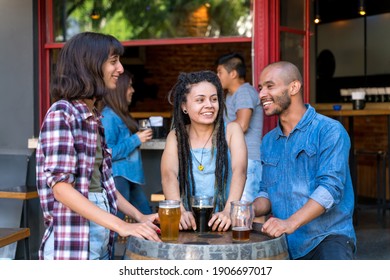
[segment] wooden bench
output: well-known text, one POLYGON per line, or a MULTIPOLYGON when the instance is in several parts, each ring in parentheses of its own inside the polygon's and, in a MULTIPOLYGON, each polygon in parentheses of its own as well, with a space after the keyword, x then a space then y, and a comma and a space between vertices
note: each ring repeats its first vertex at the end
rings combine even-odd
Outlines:
POLYGON ((28 228, 0 228, 0 248, 11 244, 18 241, 28 238, 30 235, 30 229, 28 228))
POLYGON ((38 194, 36 188, 24 186, 21 186, 17 187, 4 190, 0 190, 0 198, 12 199, 25 200, 36 198, 38 198, 38 194))

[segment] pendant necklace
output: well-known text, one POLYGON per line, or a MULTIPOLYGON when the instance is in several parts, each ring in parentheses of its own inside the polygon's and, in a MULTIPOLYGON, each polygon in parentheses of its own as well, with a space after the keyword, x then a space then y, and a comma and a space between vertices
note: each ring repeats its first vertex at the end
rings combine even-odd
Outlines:
POLYGON ((203 171, 204 169, 204 167, 202 163, 203 159, 203 153, 206 146, 210 139, 213 134, 214 130, 213 131, 207 140, 202 149, 201 154, 201 159, 200 161, 196 158, 194 152, 193 154, 192 149, 191 140, 190 142, 191 152, 193 156, 198 163, 199 164, 197 168, 198 168, 199 171, 203 171))

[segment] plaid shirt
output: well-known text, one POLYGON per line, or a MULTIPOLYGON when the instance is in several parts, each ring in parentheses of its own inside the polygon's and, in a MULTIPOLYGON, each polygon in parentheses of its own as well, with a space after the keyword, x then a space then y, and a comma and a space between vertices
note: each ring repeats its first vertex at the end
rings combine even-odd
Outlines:
MULTIPOLYGON (((78 259, 83 260, 89 258, 89 221, 56 200, 51 189, 57 182, 65 182, 73 185, 75 189, 88 198, 89 187, 93 171, 96 152, 97 130, 100 134, 103 153, 102 174, 102 181, 103 187, 107 192, 111 213, 116 214, 117 209, 114 183, 111 171, 111 156, 105 142, 103 127, 100 120, 101 116, 97 111, 95 118, 84 102, 78 101, 70 101, 60 100, 52 105, 48 111, 42 125, 36 154, 37 164, 37 187, 43 212, 46 229, 39 252, 39 258, 43 259, 43 248, 50 233, 54 232, 54 259, 78 259)), ((114 233, 111 231, 109 243, 109 252, 112 248, 114 233)))

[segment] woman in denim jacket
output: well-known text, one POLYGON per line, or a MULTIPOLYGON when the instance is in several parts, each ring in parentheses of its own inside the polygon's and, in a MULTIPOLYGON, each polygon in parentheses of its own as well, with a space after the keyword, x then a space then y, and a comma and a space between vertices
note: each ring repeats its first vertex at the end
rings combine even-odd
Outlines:
MULTIPOLYGON (((140 149, 141 144, 152 139, 152 130, 138 131, 138 126, 135 120, 130 116, 128 108, 131 101, 134 90, 132 86, 132 74, 125 71, 118 79, 117 88, 106 95, 103 99, 102 122, 104 127, 107 144, 112 152, 113 174, 116 187, 123 196, 143 214, 151 214, 152 212, 147 198, 142 189, 141 185, 145 184, 144 174, 140 149)), ((123 219, 124 215, 118 211, 118 217, 123 219)))

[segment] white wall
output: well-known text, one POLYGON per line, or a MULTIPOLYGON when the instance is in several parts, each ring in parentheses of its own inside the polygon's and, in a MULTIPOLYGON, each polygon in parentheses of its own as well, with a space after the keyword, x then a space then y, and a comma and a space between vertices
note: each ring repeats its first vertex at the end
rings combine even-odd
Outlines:
MULTIPOLYGON (((0 0, 0 154, 31 154, 32 150, 28 150, 27 145, 28 138, 34 137, 34 112, 39 109, 34 107, 34 87, 34 41, 33 4, 34 0, 0 0)), ((22 207, 22 200, 0 199, 0 227, 19 227, 22 207)), ((29 219, 31 227, 30 245, 32 258, 37 258, 37 252, 42 233, 42 223, 40 207, 37 199, 29 202, 29 219)), ((0 257, 15 257, 15 244, 0 249, 0 257)))
POLYGON ((0 153, 20 154, 29 153, 27 149, 27 139, 33 136, 34 124, 34 111, 33 48, 33 0, 0 0, 0 96, 1 100, 0 105, 0 153))

